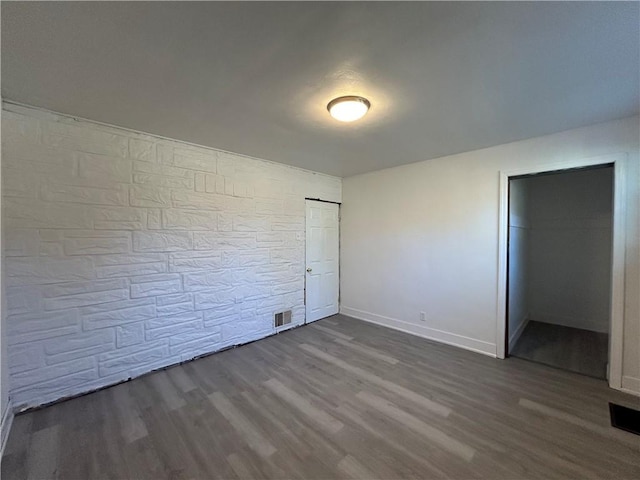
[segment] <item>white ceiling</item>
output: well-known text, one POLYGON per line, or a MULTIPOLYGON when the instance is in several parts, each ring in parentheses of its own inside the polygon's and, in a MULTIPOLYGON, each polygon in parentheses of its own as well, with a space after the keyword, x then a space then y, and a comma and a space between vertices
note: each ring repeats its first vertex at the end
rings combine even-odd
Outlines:
POLYGON ((345 176, 481 148, 636 114, 639 109, 639 4, 634 2, 490 3, 355 3, 303 2, 297 3, 181 2, 2 2, 2 93, 5 98, 95 120, 341 176, 345 176), (337 95, 365 95, 373 104, 368 116, 353 124, 342 124, 330 118, 325 105, 337 95))

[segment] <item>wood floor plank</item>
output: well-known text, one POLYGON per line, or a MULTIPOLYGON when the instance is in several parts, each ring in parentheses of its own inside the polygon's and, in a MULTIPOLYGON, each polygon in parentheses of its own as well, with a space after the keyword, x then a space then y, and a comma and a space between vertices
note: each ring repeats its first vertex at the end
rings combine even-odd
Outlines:
POLYGON ((4 454, 5 456, 26 451, 33 429, 33 415, 17 415, 14 419, 5 448, 4 454))
POLYGON ((176 410, 186 405, 185 401, 181 396, 179 391, 169 379, 169 377, 166 371, 159 371, 153 375, 149 375, 145 378, 149 383, 151 387, 157 394, 157 398, 161 399, 169 410, 176 410))
POLYGON ((127 383, 17 416, 2 461, 2 478, 226 479, 243 478, 288 479, 394 478, 437 479, 509 479, 570 478, 579 479, 640 479, 640 443, 638 437, 609 426, 608 401, 639 408, 640 400, 607 387, 606 382, 514 358, 498 360, 343 316, 336 316, 253 343, 150 374, 127 383))
POLYGON ((342 474, 344 478, 366 480, 377 477, 374 473, 369 470, 351 455, 346 455, 337 465, 338 469, 342 474))
MULTIPOLYGON (((161 468, 162 462, 158 456, 158 452, 154 448, 153 444, 148 437, 145 437, 126 445, 123 455, 123 459, 127 466, 127 469, 130 474, 128 478, 139 479, 147 479, 152 480, 165 477, 165 475, 161 468)), ((88 478, 81 476, 70 476, 64 478, 88 478)))
POLYGON ((601 379, 606 379, 606 373, 608 358, 608 346, 609 334, 565 326, 530 320, 509 355, 534 361, 601 379))
POLYGON ((26 478, 30 480, 36 480, 57 478, 58 464, 58 456, 60 444, 59 431, 59 426, 55 425, 34 432, 31 439, 27 456, 27 473, 26 478))
POLYGON ((230 441, 230 436, 220 429, 210 429, 208 422, 204 422, 198 410, 185 405, 185 407, 168 412, 167 416, 173 427, 198 466, 198 470, 206 472, 211 478, 228 478, 231 471, 227 466, 225 456, 226 448, 233 449, 239 448, 239 443, 230 441))
MULTIPOLYGON (((355 424, 359 432, 367 432, 363 443, 365 451, 361 456, 357 449, 357 445, 349 444, 348 451, 352 452, 356 457, 366 459, 366 464, 376 471, 379 469, 371 467, 376 464, 378 452, 384 452, 384 457, 388 462, 396 465, 401 464, 405 466, 412 465, 412 468, 421 473, 418 477, 433 478, 447 478, 452 476, 451 470, 447 474, 429 461, 421 444, 417 442, 409 442, 406 435, 395 436, 391 429, 391 421, 388 417, 380 418, 375 418, 362 409, 362 405, 351 405, 344 403, 338 407, 337 411, 344 415, 343 421, 348 425, 355 424)), ((398 468, 392 469, 386 476, 391 477, 399 475, 398 468)), ((373 478, 381 478, 380 473, 373 478)), ((466 475, 459 478, 467 478, 466 475)))
POLYGON ((248 462, 239 454, 233 453, 228 456, 227 460, 237 477, 238 478, 244 480, 250 480, 264 477, 264 475, 260 469, 256 468, 253 464, 248 462))
POLYGON ((609 427, 604 427, 585 420, 575 415, 569 414, 560 410, 523 398, 522 397, 519 401, 519 405, 525 408, 533 410, 543 414, 548 418, 557 419, 574 425, 584 429, 589 430, 602 436, 611 438, 621 442, 627 443, 633 446, 640 447, 640 440, 629 436, 623 431, 609 427))
POLYGON ((327 334, 343 340, 347 340, 348 341, 353 340, 353 337, 346 335, 328 327, 320 326, 322 325, 312 324, 311 327, 327 334))
POLYGON ((185 444, 180 433, 176 429, 168 413, 163 407, 145 409, 142 414, 146 426, 149 433, 149 439, 157 453, 161 474, 159 478, 186 479, 198 478, 202 471, 192 453, 185 444))
POLYGON ((243 437, 249 446, 261 456, 267 457, 273 454, 277 451, 275 447, 268 442, 266 438, 255 428, 251 421, 244 416, 221 392, 215 392, 208 397, 215 407, 243 437))
POLYGON ((172 382, 181 392, 185 393, 198 388, 196 384, 188 374, 184 368, 179 368, 182 366, 177 366, 166 370, 166 372, 172 382))
POLYGON ((306 344, 302 344, 299 348, 325 361, 341 368, 349 372, 357 375, 372 383, 382 387, 394 393, 421 405, 425 408, 445 417, 451 413, 451 409, 443 405, 437 403, 401 386, 370 373, 358 367, 353 366, 310 345, 306 344))
POLYGON ((316 423, 319 428, 326 430, 329 434, 333 434, 339 431, 344 425, 340 422, 325 412, 316 407, 305 398, 287 387, 279 381, 273 378, 264 383, 269 390, 278 396, 284 401, 302 413, 316 423))
POLYGON ((429 425, 417 418, 403 411, 391 403, 382 398, 365 391, 361 391, 355 396, 365 403, 397 421, 406 427, 424 436, 444 449, 468 462, 472 459, 475 454, 475 450, 469 446, 462 443, 443 432, 429 425))
POLYGON ((107 392, 112 395, 112 400, 111 404, 115 410, 114 415, 120 424, 123 437, 126 443, 131 443, 147 436, 148 432, 139 412, 136 402, 130 395, 129 383, 113 387, 107 392))
POLYGON ((351 341, 349 341, 339 338, 333 340, 339 344, 348 348, 356 351, 365 355, 388 363, 392 365, 395 365, 400 361, 395 358, 385 354, 375 349, 357 344, 351 341))

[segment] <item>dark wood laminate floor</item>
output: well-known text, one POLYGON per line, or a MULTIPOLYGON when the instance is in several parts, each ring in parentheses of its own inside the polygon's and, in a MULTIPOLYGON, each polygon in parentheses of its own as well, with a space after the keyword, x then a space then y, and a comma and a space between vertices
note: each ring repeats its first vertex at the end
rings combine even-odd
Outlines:
POLYGON ((609 389, 603 381, 516 359, 498 360, 338 315, 264 340, 152 374, 127 383, 19 416, 15 420, 2 464, 2 479, 175 478, 416 478, 503 479, 528 478, 640 478, 640 437, 609 427, 608 400, 638 408, 638 399, 609 389))
POLYGON ((516 357, 538 362, 543 364, 602 379, 606 379, 606 368, 608 360, 608 337, 607 333, 602 333, 552 324, 536 321, 529 321, 521 336, 518 340, 511 354, 516 357))

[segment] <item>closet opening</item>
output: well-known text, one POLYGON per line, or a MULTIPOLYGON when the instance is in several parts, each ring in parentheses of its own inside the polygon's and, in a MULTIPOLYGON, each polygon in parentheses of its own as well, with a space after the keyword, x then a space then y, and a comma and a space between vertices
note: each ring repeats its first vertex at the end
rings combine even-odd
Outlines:
POLYGON ((507 288, 505 350, 506 355, 528 360, 602 379, 607 379, 610 352, 614 207, 614 164, 603 164, 574 169, 542 172, 508 177, 507 288))

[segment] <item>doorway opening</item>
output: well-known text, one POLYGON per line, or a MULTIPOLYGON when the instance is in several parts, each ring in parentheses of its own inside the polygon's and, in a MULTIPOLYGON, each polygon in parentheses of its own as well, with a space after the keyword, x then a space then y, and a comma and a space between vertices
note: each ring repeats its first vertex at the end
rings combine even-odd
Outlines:
POLYGON ((306 248, 305 297, 305 306, 306 310, 305 323, 310 323, 337 314, 339 309, 339 204, 322 200, 306 199, 306 248))
POLYGON ((613 222, 611 264, 611 282, 609 316, 609 348, 608 383, 611 388, 623 390, 623 359, 625 292, 625 247, 627 239, 627 228, 626 224, 627 208, 628 159, 626 153, 616 153, 595 157, 576 159, 565 159, 556 163, 541 163, 514 170, 500 171, 499 176, 498 265, 498 275, 496 329, 496 357, 502 359, 506 357, 509 336, 507 330, 508 268, 509 192, 509 181, 511 177, 549 172, 564 171, 609 164, 613 165, 613 222))
POLYGON ((606 380, 609 353, 613 224, 613 164, 606 164, 577 169, 547 172, 509 177, 508 233, 507 270, 508 281, 506 354, 606 380))

